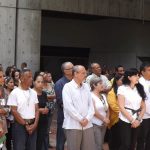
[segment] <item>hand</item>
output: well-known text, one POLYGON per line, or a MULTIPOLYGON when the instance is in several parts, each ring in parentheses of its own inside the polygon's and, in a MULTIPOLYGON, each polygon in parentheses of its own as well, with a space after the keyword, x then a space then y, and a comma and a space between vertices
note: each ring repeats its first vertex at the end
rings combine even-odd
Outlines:
POLYGON ((88 122, 89 121, 85 118, 81 120, 80 123, 82 127, 83 127, 87 126, 88 122))
POLYGON ((111 122, 110 121, 108 118, 104 118, 103 122, 105 122, 103 123, 107 125, 111 122))
POLYGON ((43 108, 42 113, 43 114, 48 114, 49 110, 48 108, 43 108))
POLYGON ((133 128, 137 128, 140 124, 141 123, 137 120, 136 120, 132 123, 131 127, 133 128))
POLYGON ((37 126, 34 124, 30 125, 26 125, 26 129, 29 134, 31 135, 33 133, 37 126))

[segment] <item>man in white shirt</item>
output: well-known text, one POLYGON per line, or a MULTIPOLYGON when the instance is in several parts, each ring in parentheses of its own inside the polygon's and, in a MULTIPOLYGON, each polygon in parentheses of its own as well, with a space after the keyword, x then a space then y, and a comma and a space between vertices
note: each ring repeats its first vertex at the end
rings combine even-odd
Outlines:
POLYGON ((91 67, 92 74, 90 75, 86 78, 86 82, 90 85, 90 82, 92 78, 100 78, 102 80, 104 88, 104 91, 102 92, 107 93, 110 91, 111 87, 111 83, 106 76, 105 76, 101 74, 102 70, 100 65, 97 63, 92 63, 90 67, 91 67))
POLYGON ((143 122, 141 124, 139 135, 137 143, 137 150, 150 150, 150 63, 143 63, 140 68, 142 75, 140 79, 139 78, 139 82, 143 85, 146 95, 146 97, 147 97, 145 101, 146 107, 146 111, 143 118, 143 122))
POLYGON ((92 101, 90 90, 87 84, 82 82, 86 79, 85 78, 87 73, 84 67, 80 65, 78 65, 73 67, 73 80, 70 82, 65 84, 65 85, 63 89, 63 97, 64 113, 64 117, 63 128, 65 129, 66 133, 67 142, 67 146, 69 150, 95 150, 95 143, 94 139, 93 126, 91 120, 94 114, 94 107, 92 101))
POLYGON ((8 101, 7 105, 10 106, 11 106, 11 110, 14 117, 14 121, 15 121, 13 129, 14 145, 14 150, 36 150, 36 130, 38 122, 39 116, 38 105, 38 101, 36 92, 34 90, 30 89, 30 87, 32 83, 32 72, 28 69, 24 69, 21 74, 21 82, 20 87, 15 88, 11 93, 8 99, 8 101))

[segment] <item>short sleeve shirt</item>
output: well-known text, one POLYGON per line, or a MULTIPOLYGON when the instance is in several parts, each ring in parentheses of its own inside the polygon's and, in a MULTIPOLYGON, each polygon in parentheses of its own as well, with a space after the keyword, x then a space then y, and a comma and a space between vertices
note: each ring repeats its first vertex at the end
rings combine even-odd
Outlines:
MULTIPOLYGON (((136 87, 133 89, 129 86, 125 85, 123 85, 119 87, 118 90, 117 95, 121 95, 124 96, 125 102, 125 106, 123 107, 129 108, 134 110, 138 110, 140 108, 141 104, 142 98, 139 94, 136 87)), ((129 123, 131 122, 120 112, 119 114, 119 118, 123 121, 129 123)), ((126 109, 135 119, 137 116, 136 112, 134 115, 134 117, 131 110, 126 109)))
POLYGON ((146 93, 146 98, 145 102, 146 106, 146 111, 143 117, 143 119, 147 119, 150 118, 150 80, 147 80, 143 77, 142 76, 139 80, 139 82, 143 85, 145 93, 146 93))
POLYGON ((9 96, 7 104, 9 106, 17 106, 17 110, 20 115, 23 119, 31 119, 35 118, 35 104, 39 103, 38 102, 37 93, 33 90, 29 88, 29 90, 24 90, 18 87, 17 88, 13 90, 9 96))

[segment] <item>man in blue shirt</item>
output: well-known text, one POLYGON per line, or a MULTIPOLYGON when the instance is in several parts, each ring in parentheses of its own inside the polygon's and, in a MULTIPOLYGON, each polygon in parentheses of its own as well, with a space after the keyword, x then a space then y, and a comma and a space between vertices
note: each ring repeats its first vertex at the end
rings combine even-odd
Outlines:
POLYGON ((59 79, 56 83, 54 88, 55 90, 56 98, 58 107, 57 118, 57 127, 56 144, 56 150, 64 150, 64 145, 66 140, 64 132, 64 129, 62 127, 64 119, 63 107, 62 92, 64 85, 72 80, 73 76, 72 75, 73 64, 70 62, 64 62, 61 67, 61 69, 63 73, 63 77, 59 79))

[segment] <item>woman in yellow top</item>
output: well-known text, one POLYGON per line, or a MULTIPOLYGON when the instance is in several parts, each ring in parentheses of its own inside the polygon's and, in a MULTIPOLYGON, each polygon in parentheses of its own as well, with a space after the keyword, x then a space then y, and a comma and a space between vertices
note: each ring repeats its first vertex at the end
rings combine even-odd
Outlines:
POLYGON ((119 127, 118 123, 119 119, 119 108, 117 100, 117 91, 118 87, 122 85, 122 80, 123 76, 121 75, 116 75, 114 78, 111 91, 108 94, 108 98, 107 96, 110 112, 110 125, 109 123, 108 127, 110 130, 110 137, 109 144, 110 150, 118 150, 119 148, 119 127))

